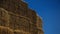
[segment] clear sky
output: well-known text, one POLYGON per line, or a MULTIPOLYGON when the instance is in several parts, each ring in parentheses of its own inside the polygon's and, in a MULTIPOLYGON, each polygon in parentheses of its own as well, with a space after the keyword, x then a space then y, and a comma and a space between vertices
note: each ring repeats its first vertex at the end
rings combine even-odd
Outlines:
POLYGON ((24 0, 28 3, 28 7, 34 9, 38 15, 42 17, 43 22, 43 26, 44 34, 60 34, 60 0, 24 0))

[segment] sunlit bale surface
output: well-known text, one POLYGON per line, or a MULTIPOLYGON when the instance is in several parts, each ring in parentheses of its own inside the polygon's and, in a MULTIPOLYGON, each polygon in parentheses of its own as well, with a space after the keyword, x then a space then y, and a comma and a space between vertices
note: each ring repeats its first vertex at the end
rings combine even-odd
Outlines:
POLYGON ((42 27, 42 23, 41 19, 37 16, 35 11, 29 8, 28 7, 27 3, 24 2, 20 0, 0 0, 0 34, 43 34, 42 27))

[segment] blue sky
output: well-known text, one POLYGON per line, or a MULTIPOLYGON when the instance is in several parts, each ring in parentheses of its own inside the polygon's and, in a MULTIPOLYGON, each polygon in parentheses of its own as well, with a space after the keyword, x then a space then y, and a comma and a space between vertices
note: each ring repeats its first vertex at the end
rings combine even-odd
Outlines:
POLYGON ((36 11, 37 14, 42 17, 43 22, 43 26, 44 34, 60 34, 60 0, 23 0, 26 1, 28 3, 28 7, 36 11))

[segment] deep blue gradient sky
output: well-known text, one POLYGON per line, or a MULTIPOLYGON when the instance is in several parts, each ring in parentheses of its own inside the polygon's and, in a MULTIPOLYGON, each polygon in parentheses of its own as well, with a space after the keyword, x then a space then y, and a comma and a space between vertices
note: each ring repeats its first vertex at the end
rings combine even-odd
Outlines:
POLYGON ((43 26, 44 34, 60 34, 60 0, 25 0, 28 4, 29 8, 34 9, 38 15, 42 17, 43 22, 43 26))

